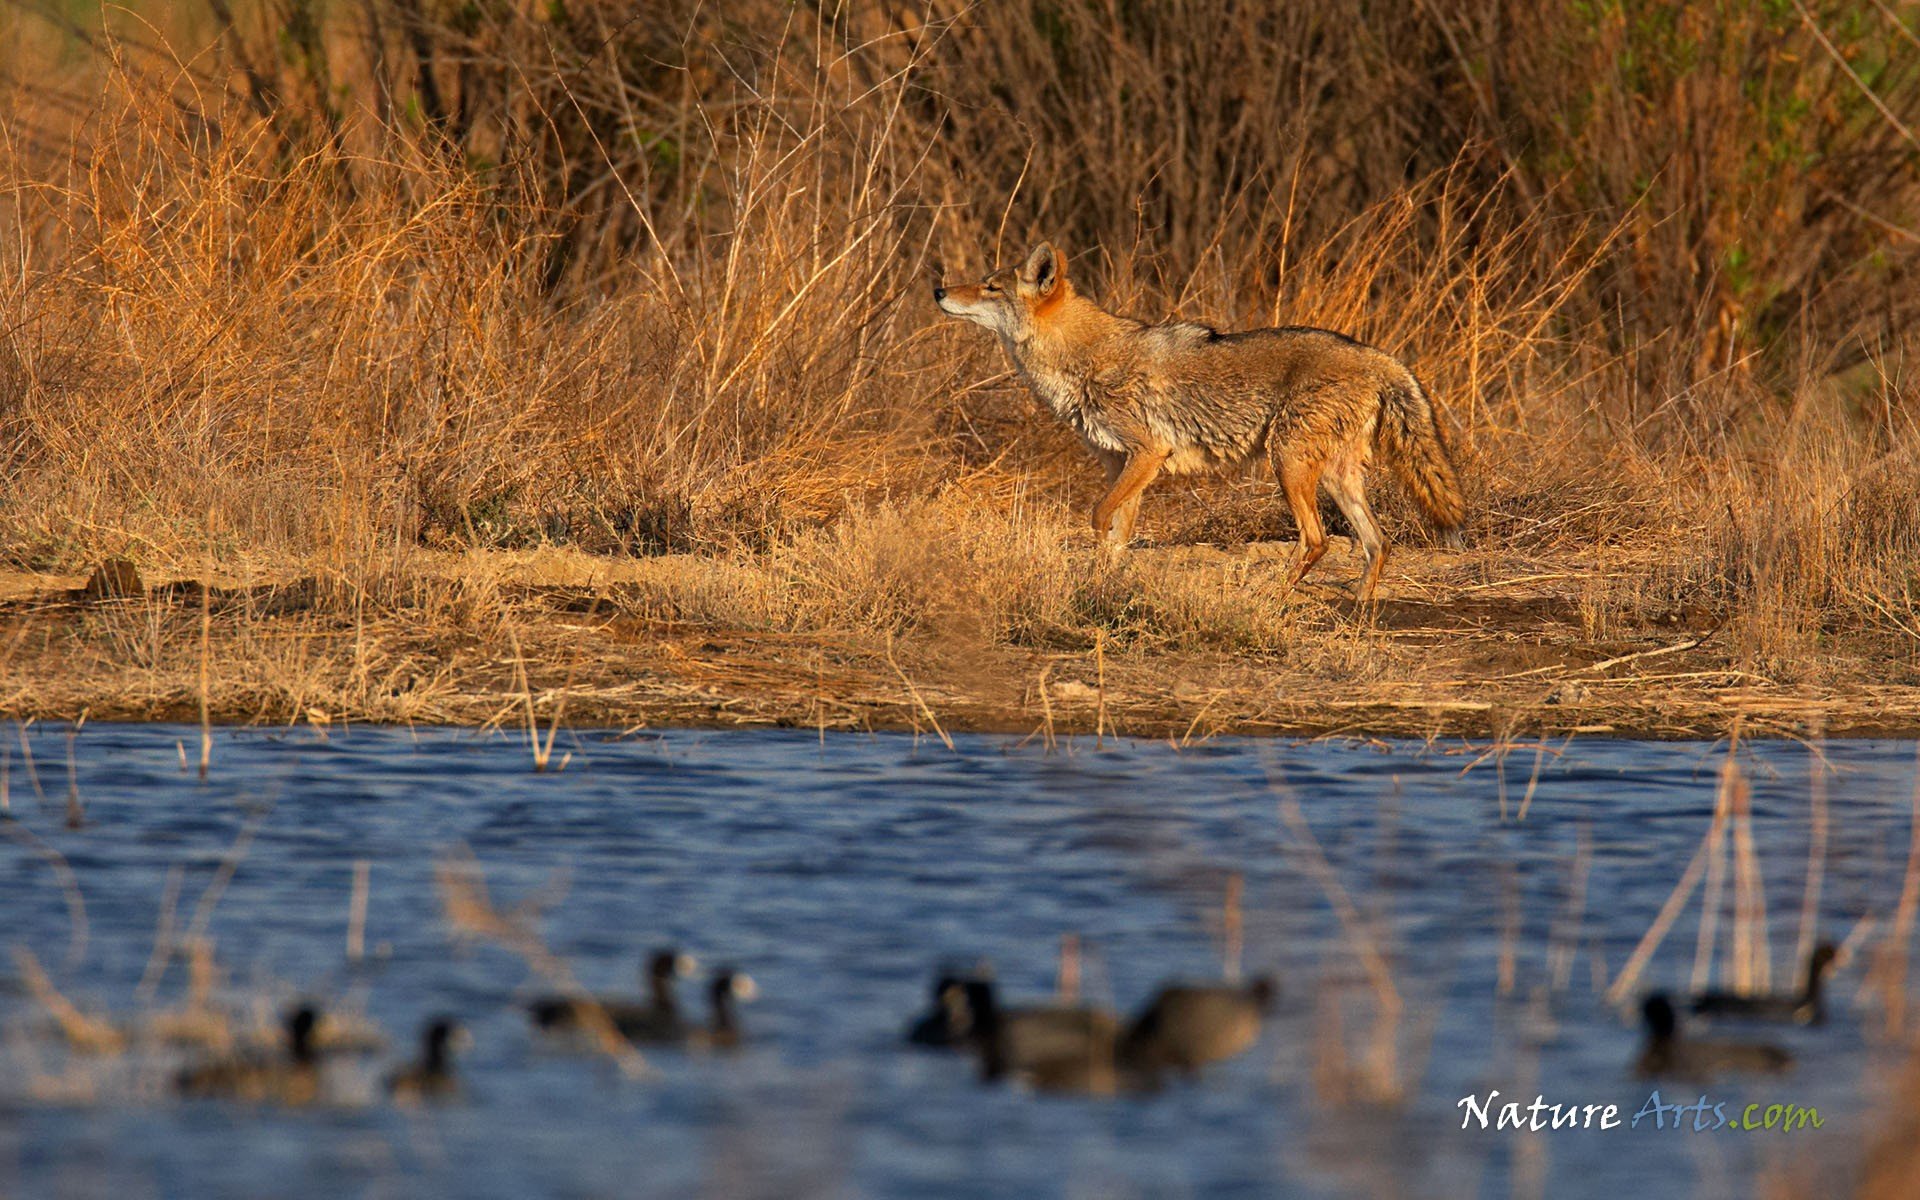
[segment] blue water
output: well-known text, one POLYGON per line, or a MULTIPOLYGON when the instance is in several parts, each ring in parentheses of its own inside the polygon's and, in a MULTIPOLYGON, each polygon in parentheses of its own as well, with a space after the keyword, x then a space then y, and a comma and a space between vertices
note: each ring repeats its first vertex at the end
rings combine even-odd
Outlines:
MULTIPOLYGON (((1075 742, 1052 749, 999 736, 927 739, 758 731, 562 736, 565 770, 534 773, 524 741, 443 730, 217 731, 208 780, 182 767, 196 752, 197 729, 32 726, 37 799, 12 730, 5 737, 12 836, 0 841, 0 921, 77 1004, 125 1023, 180 1001, 186 970, 176 961, 151 997, 138 996, 173 869, 183 925, 242 837, 245 851, 210 916, 225 1004, 258 1020, 302 996, 362 1010, 389 1035, 386 1054, 330 1066, 327 1104, 293 1111, 174 1099, 166 1083, 188 1052, 142 1045, 119 1057, 69 1053, 41 1004, 0 964, 0 1196, 245 1196, 1179 1197, 1313 1195, 1749 1196, 1759 1176, 1791 1168, 1849 1172, 1873 1135, 1890 1052, 1861 990, 1865 952, 1838 973, 1827 1027, 1768 1032, 1802 1060, 1787 1077, 1661 1086, 1667 1100, 1816 1105, 1825 1128, 1791 1135, 1637 1129, 1521 1135, 1459 1128, 1466 1094, 1641 1108, 1652 1087, 1627 1072, 1640 1033, 1599 996, 1647 929, 1707 830, 1725 745, 1579 740, 1544 755, 1526 821, 1515 819, 1537 762, 1531 746, 1482 763, 1461 743, 1075 742), (964 1059, 908 1051, 899 1038, 941 962, 989 960, 1014 999, 1051 990, 1061 934, 1080 935, 1087 994, 1132 1009, 1163 979, 1221 974, 1220 904, 1230 873, 1244 877, 1245 967, 1280 978, 1282 999, 1258 1048, 1189 1082, 1146 1097, 1062 1098, 982 1085, 964 1059), (595 990, 633 992, 644 952, 666 943, 751 973, 761 995, 742 1010, 750 1044, 731 1056, 652 1052, 644 1078, 533 1037, 517 1004, 545 986, 513 950, 457 934, 442 917, 434 864, 463 850, 476 858, 499 907, 534 899, 543 942, 595 990), (381 1100, 379 1073, 410 1053, 417 1024, 445 1010, 472 1028, 464 1100, 432 1111, 399 1111, 381 1100), (1380 954, 1404 1008, 1384 1039, 1353 926, 1380 954), (365 962, 344 955, 354 862, 371 863, 365 962), (86 907, 83 946, 47 847, 69 864, 86 907), (86 824, 65 828, 69 753, 86 824), (1568 903, 1583 844, 1589 853, 1585 904, 1568 903), (1282 799, 1295 801, 1318 850, 1280 816, 1282 799), (1368 1053, 1389 1043, 1394 1057, 1368 1075, 1368 1053)), ((1916 752, 1911 742, 1828 744, 1831 819, 1819 924, 1838 941, 1869 917, 1890 921, 1905 871, 1916 752)), ((1811 751, 1791 743, 1746 743, 1737 754, 1750 779, 1778 980, 1790 978, 1808 847, 1811 751)), ((1651 962, 1650 984, 1685 985, 1699 926, 1697 897, 1651 962)))

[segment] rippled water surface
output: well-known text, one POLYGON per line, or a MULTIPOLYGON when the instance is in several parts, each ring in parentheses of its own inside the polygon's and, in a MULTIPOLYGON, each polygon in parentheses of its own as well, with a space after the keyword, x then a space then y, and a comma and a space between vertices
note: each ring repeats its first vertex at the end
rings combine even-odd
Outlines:
MULTIPOLYGON (((1820 1108, 1825 1129, 1788 1135, 1639 1129, 1526 1136, 1461 1130, 1457 1100, 1472 1092, 1641 1108, 1651 1088, 1627 1073, 1640 1034, 1598 996, 1645 933, 1707 832, 1725 746, 1592 740, 1485 760, 1456 744, 1041 743, 758 731, 562 736, 565 770, 534 774, 524 742, 457 731, 216 732, 210 779, 184 769, 197 729, 95 725, 31 728, 32 772, 10 730, 0 922, 82 1009, 131 1025, 185 993, 184 963, 141 992, 173 875, 178 928, 204 910, 233 1008, 269 1014, 299 995, 360 1009, 389 1033, 387 1053, 330 1066, 327 1104, 295 1111, 173 1099, 166 1085, 184 1053, 141 1046, 117 1057, 70 1054, 15 963, 0 967, 0 1196, 1265 1196, 1750 1195, 1756 1174, 1855 1162, 1875 1130, 1886 1062, 1858 956, 1837 977, 1834 1021, 1776 1034, 1802 1061, 1788 1077, 1711 1083, 1710 1102, 1786 1101, 1820 1108), (1049 991, 1062 933, 1083 938, 1087 993, 1131 1009, 1163 978, 1220 975, 1220 900, 1234 872, 1244 877, 1245 965, 1280 977, 1283 996, 1260 1046, 1192 1083, 1121 1099, 1058 1098, 983 1086, 964 1060, 907 1051, 899 1038, 940 962, 988 959, 1015 998, 1049 991), (596 990, 634 991, 641 955, 666 943, 751 972, 761 995, 743 1010, 751 1042, 734 1055, 653 1054, 643 1079, 533 1038, 518 1007, 542 982, 511 949, 457 936, 443 917, 433 868, 463 848, 480 864, 496 904, 544 903, 536 926, 546 945, 596 990), (463 1101, 425 1113, 380 1102, 379 1073, 407 1053, 422 1017, 446 1010, 473 1029, 463 1101), (370 862, 366 962, 350 967, 344 951, 355 862, 370 862), (1370 944, 1404 1005, 1397 1025, 1383 1026, 1370 944), (70 869, 85 909, 81 932, 58 863, 70 869), (86 823, 65 828, 70 778, 86 823)), ((1907 858, 1914 746, 1863 742, 1827 745, 1831 818, 1820 904, 1822 932, 1839 939, 1894 911, 1907 858)), ((1805 746, 1744 744, 1778 977, 1788 977, 1807 871, 1811 756, 1805 746)), ((1697 902, 1650 961, 1652 983, 1683 985, 1694 964, 1697 902)), ((1667 1099, 1693 1101, 1703 1088, 1666 1085, 1667 1099)))

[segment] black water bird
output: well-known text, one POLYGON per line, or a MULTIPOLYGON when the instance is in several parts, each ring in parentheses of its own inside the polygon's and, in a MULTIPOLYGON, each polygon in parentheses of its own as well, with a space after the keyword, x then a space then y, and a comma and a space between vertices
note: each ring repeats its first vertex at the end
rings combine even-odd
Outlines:
POLYGON ((313 1039, 319 1015, 312 1005, 300 1005, 288 1013, 284 1027, 285 1045, 278 1051, 244 1053, 207 1061, 182 1069, 175 1079, 176 1090, 182 1095, 196 1097, 222 1097, 258 1103, 302 1105, 314 1102, 320 1094, 320 1066, 313 1039))
POLYGON ((1650 994, 1643 1003, 1643 1014, 1648 1036, 1635 1063, 1636 1073, 1645 1077, 1664 1076, 1699 1079, 1727 1072, 1772 1073, 1782 1072, 1792 1065, 1792 1056, 1785 1049, 1769 1043, 1711 1039, 1688 1039, 1680 1033, 1675 1008, 1666 993, 1650 994))
POLYGON ((1083 1005, 1041 1004, 1002 1008, 993 981, 977 978, 963 984, 971 1031, 970 1040, 980 1056, 983 1077, 991 1082, 1016 1077, 1044 1090, 1112 1092, 1128 1085, 1117 1057, 1120 1023, 1110 1011, 1083 1005))
POLYGON ((1171 1069, 1191 1074, 1203 1065, 1239 1055, 1256 1042, 1277 990, 1271 978, 1261 977, 1245 983, 1165 985, 1129 1025, 1119 1046, 1120 1059, 1132 1069, 1151 1073, 1171 1069))
POLYGON ((527 1006, 535 1027, 548 1032, 571 1032, 587 1026, 589 1006, 595 1004, 623 1037, 635 1042, 676 1040, 685 1035, 687 1027, 674 994, 674 980, 688 976, 696 969, 695 959, 670 948, 655 951, 646 961, 644 974, 649 984, 646 1000, 605 995, 591 999, 553 994, 536 999, 527 1006))
POLYGON ((1812 951, 1807 962, 1804 984, 1801 991, 1781 994, 1749 995, 1725 991, 1708 991, 1693 998, 1691 1008, 1694 1013, 1707 1016, 1805 1024, 1821 1024, 1825 1019, 1823 996, 1825 977, 1834 964, 1838 952, 1832 944, 1823 942, 1812 951))
POLYGON ((724 967, 715 971, 708 988, 710 1013, 709 1024, 705 1029, 693 1029, 685 1032, 688 1044, 709 1048, 722 1049, 738 1046, 745 1036, 736 1011, 736 1002, 749 1002, 757 996, 757 988, 751 977, 730 967, 724 967))
POLYGON ((459 1092, 459 1081, 453 1070, 452 1053, 457 1046, 463 1048, 469 1039, 464 1028, 451 1016, 434 1017, 422 1030, 420 1058, 390 1074, 385 1081, 387 1092, 397 1102, 414 1103, 450 1099, 459 1092))
POLYGON ((935 978, 929 1009, 909 1026, 906 1037, 910 1044, 939 1049, 958 1049, 972 1044, 974 1032, 971 1003, 967 991, 968 984, 990 978, 983 972, 968 973, 947 971, 935 978))

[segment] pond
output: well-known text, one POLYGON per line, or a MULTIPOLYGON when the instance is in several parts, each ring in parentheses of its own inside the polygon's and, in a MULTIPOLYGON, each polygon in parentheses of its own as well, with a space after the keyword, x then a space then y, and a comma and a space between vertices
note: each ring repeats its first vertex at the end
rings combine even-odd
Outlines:
MULTIPOLYGON (((7 737, 0 899, 8 944, 31 952, 0 969, 0 1194, 84 1196, 826 1196, 1745 1195, 1783 1171, 1852 1170, 1878 1130, 1892 1054, 1866 966, 1893 919, 1907 868, 1916 757, 1911 742, 1743 743, 1732 752, 1752 791, 1751 856, 1774 983, 1794 980, 1816 794, 1825 797, 1817 933, 1846 945, 1825 1026, 1760 1031, 1798 1056, 1791 1073, 1689 1084, 1635 1079, 1638 992, 1689 984, 1700 938, 1698 888, 1619 1005, 1605 998, 1699 850, 1711 823, 1728 745, 1581 740, 1535 746, 1220 739, 1197 744, 833 735, 785 731, 562 732, 551 769, 536 773, 524 738, 442 729, 216 730, 203 781, 195 727, 36 725, 7 737), (942 964, 988 961, 1013 1000, 1052 992, 1062 935, 1078 937, 1083 995, 1131 1011, 1167 978, 1219 979, 1229 954, 1223 898, 1238 886, 1242 964, 1281 986, 1261 1040, 1249 1053, 1146 1095, 1060 1096, 983 1083, 966 1057, 909 1050, 901 1036, 942 964), (181 1003, 190 983, 181 946, 199 921, 221 974, 213 998, 247 1022, 267 1022, 300 997, 384 1030, 383 1053, 329 1057, 324 1101, 298 1109, 176 1098, 169 1081, 193 1052, 135 1040, 117 1054, 69 1050, 30 965, 82 1011, 126 1028, 181 1003), (647 951, 669 945, 752 974, 759 995, 740 1009, 748 1040, 731 1054, 647 1050, 644 1072, 535 1034, 521 1006, 548 986, 526 948, 449 918, 435 871, 462 870, 590 989, 633 993, 647 951), (422 1020, 444 1011, 472 1031, 457 1102, 407 1110, 385 1102, 380 1073, 410 1054, 422 1020), (1658 1087, 1666 1102, 1813 1106, 1823 1127, 1785 1134, 1628 1123, 1658 1087), (1464 1096, 1619 1106, 1621 1127, 1526 1134, 1462 1127, 1464 1096), (357 869, 366 879, 361 957, 348 957, 357 869)), ((1721 975, 1731 968, 1737 866, 1699 873, 1724 899, 1713 933, 1721 975)))

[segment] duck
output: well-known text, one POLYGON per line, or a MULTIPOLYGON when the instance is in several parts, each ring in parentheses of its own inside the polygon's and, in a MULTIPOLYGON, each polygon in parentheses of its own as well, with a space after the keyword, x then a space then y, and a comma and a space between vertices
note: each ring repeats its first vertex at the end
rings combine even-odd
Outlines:
POLYGON ((1043 1090, 1109 1092, 1124 1085, 1117 1057, 1120 1023, 1112 1012, 1090 1006, 1068 1005, 1033 1005, 1014 1008, 1001 1008, 993 980, 975 979, 963 983, 973 1044, 980 1056, 983 1078, 990 1082, 1012 1077, 1020 1078, 1043 1090))
POLYGON ((987 977, 980 973, 967 974, 949 971, 941 974, 934 981, 929 1010, 909 1025, 905 1039, 911 1044, 936 1049, 959 1049, 971 1044, 973 1033, 972 1010, 967 991, 967 984, 987 977))
POLYGON ((1680 1035, 1675 1007, 1666 993, 1653 993, 1644 999, 1642 1012, 1649 1036, 1635 1062, 1635 1072, 1644 1077, 1669 1076, 1698 1079, 1725 1072, 1776 1073, 1789 1069, 1793 1061, 1791 1053, 1771 1043, 1688 1039, 1680 1035))
POLYGON ((387 1092, 396 1102, 409 1103, 444 1100, 455 1096, 459 1090, 459 1082, 453 1070, 452 1051, 456 1046, 463 1048, 468 1039, 465 1029, 455 1018, 443 1015, 432 1019, 424 1026, 421 1037, 421 1053, 418 1060, 389 1074, 385 1082, 387 1092))
POLYGON ((288 1012, 284 1025, 285 1044, 282 1053, 253 1052, 210 1060, 182 1069, 175 1079, 176 1091, 188 1097, 222 1097, 258 1103, 269 1102, 298 1106, 315 1102, 320 1092, 320 1066, 313 1035, 320 1016, 313 1005, 303 1004, 288 1012))
POLYGON ((1804 986, 1800 991, 1780 994, 1749 995, 1725 991, 1708 991, 1693 998, 1690 1007, 1695 1014, 1763 1021, 1820 1024, 1825 1020, 1823 997, 1824 978, 1837 959, 1837 949, 1830 943, 1823 942, 1812 951, 1807 962, 1804 986))
POLYGON ((722 967, 715 971, 709 983, 710 1022, 707 1028, 687 1030, 685 1039, 689 1045, 712 1049, 726 1049, 738 1046, 744 1039, 744 1033, 737 1016, 736 1002, 751 1002, 757 995, 757 986, 749 975, 729 967, 722 967))
POLYGON ((648 981, 649 998, 645 1000, 608 996, 585 999, 576 996, 550 995, 535 999, 527 1008, 535 1027, 553 1034, 581 1029, 589 1004, 596 1005, 622 1036, 634 1042, 673 1040, 685 1035, 686 1027, 674 994, 674 979, 690 976, 697 966, 693 958, 669 947, 654 951, 645 962, 644 974, 648 981))
POLYGON ((1127 1027, 1120 1045, 1121 1058, 1136 1069, 1151 1072, 1172 1069, 1191 1075, 1204 1065, 1239 1055, 1254 1044, 1277 991, 1272 978, 1260 977, 1245 983, 1176 983, 1164 985, 1127 1027))

